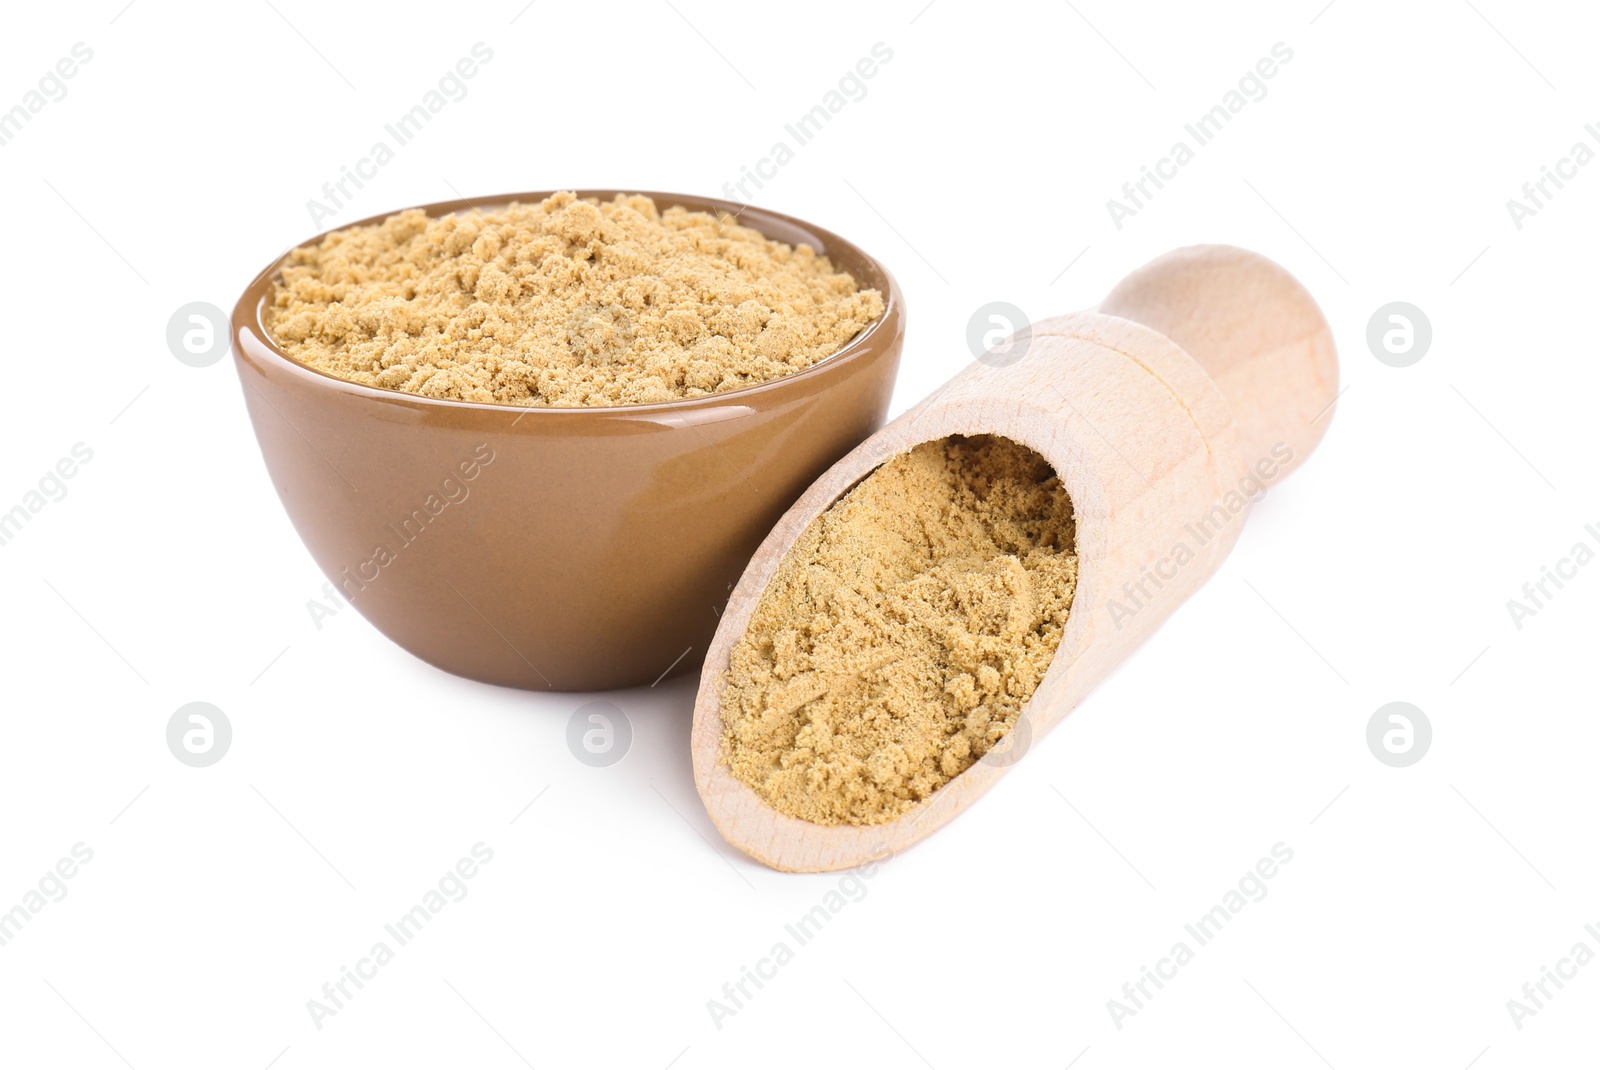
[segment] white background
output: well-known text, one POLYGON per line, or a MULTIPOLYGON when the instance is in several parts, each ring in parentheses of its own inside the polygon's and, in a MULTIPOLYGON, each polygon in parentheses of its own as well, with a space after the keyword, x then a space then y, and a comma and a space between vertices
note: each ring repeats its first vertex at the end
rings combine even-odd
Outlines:
POLYGON ((0 776, 0 911, 13 906, 79 841, 95 854, 0 955, 0 1065, 77 1067, 614 1066, 1419 1067, 1574 1065, 1596 1059, 1600 964, 1589 965, 1519 1030, 1505 1006, 1598 923, 1595 646, 1600 564, 1586 568, 1518 631, 1505 605, 1597 523, 1594 305, 1600 166, 1589 166, 1519 231, 1505 204, 1600 121, 1594 14, 1577 5, 1452 0, 1120 5, 1104 1, 754 4, 707 0, 353 5, 102 0, 8 6, 0 42, 0 106, 9 107, 80 40, 94 58, 1 152, 7 385, 0 509, 10 509, 79 441, 94 457, 0 554, 5 690, 0 776), (1171 246, 1221 240, 1266 252, 1306 282, 1334 325, 1347 389, 1317 454, 1257 508, 1226 567, 966 817, 876 872, 866 892, 719 1030, 706 1007, 842 877, 778 875, 725 846, 697 802, 687 746, 694 677, 607 696, 632 719, 634 746, 620 765, 589 769, 564 744, 568 715, 591 696, 519 694, 446 676, 400 651, 349 610, 315 626, 306 607, 323 585, 267 481, 230 361, 191 369, 166 349, 167 318, 191 300, 223 307, 279 251, 315 232, 305 205, 480 40, 494 60, 332 223, 448 197, 578 185, 719 193, 881 40, 894 59, 754 200, 849 235, 898 273, 911 313, 896 413, 967 364, 966 319, 985 301, 1009 300, 1036 318, 1090 306, 1122 275, 1171 246), (1148 208, 1116 229, 1105 204, 1281 40, 1294 59, 1148 208), (480 840, 495 854, 456 902, 319 1031, 308 1002, 480 840), (1106 1004, 1280 840, 1295 856, 1219 938, 1118 1030, 1106 1004), (1364 742, 1368 717, 1394 699, 1421 706, 1434 726, 1431 752, 1409 769, 1380 765, 1364 742), (1432 319, 1433 348, 1408 369, 1379 364, 1364 342, 1369 315, 1402 299, 1432 319), (232 719, 233 748, 215 767, 186 768, 166 748, 168 717, 198 699, 232 719))

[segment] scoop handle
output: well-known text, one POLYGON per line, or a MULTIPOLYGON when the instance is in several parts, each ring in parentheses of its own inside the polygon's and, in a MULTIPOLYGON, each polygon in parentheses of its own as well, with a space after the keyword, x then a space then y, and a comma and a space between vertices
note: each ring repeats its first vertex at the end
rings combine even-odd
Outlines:
POLYGON ((1338 371, 1334 342, 1328 323, 1308 291, 1283 268, 1260 254, 1227 245, 1195 245, 1166 253, 1125 277, 1104 299, 1096 311, 1150 327, 1177 344, 1204 369, 1232 408, 1243 455, 1248 459, 1265 456, 1280 442, 1292 449, 1291 469, 1309 455, 1329 424, 1328 414, 1338 394, 1338 371))

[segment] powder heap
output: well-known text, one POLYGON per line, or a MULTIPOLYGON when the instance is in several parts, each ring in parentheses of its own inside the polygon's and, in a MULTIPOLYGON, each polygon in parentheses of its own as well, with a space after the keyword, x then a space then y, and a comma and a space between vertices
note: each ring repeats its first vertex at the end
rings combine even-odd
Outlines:
POLYGON ((599 406, 670 401, 736 389, 793 374, 834 353, 883 312, 883 299, 808 247, 772 241, 732 219, 673 207, 661 212, 649 197, 621 195, 609 203, 585 200, 563 191, 534 206, 514 204, 503 210, 428 218, 422 209, 407 210, 376 224, 336 232, 285 257, 266 324, 280 347, 297 360, 341 379, 438 398, 540 406, 599 406))
POLYGON ((1033 451, 1002 437, 958 437, 922 444, 878 468, 812 522, 782 561, 732 654, 722 696, 723 762, 782 813, 821 824, 876 825, 906 811, 970 766, 1005 736, 1040 683, 1061 640, 1078 577, 1071 501, 1048 463, 1033 451))

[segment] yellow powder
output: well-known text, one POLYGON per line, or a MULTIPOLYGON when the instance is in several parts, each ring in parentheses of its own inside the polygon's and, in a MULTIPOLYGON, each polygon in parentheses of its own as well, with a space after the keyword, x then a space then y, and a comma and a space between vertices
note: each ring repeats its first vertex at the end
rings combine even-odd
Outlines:
POLYGON ((404 211, 378 224, 339 231, 286 256, 266 323, 279 346, 297 360, 341 379, 438 398, 539 406, 598 406, 669 401, 736 389, 793 374, 834 353, 882 313, 883 300, 810 248, 772 241, 733 220, 674 207, 660 212, 649 197, 619 195, 611 204, 586 201, 564 191, 535 206, 513 204, 505 210, 430 218, 420 209, 404 211))
POLYGON ((1078 578, 1072 503, 1051 468, 1037 453, 1005 438, 958 436, 923 444, 878 468, 811 523, 783 560, 734 650, 724 684, 722 759, 736 776, 785 814, 823 824, 873 825, 901 814, 973 764, 1005 736, 1040 683, 1060 642, 1078 578))

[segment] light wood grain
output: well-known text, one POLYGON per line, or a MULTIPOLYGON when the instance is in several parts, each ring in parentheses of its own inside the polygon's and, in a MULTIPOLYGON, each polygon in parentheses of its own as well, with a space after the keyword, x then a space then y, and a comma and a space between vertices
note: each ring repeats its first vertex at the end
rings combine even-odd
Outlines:
POLYGON ((1229 510, 1259 484, 1274 484, 1308 455, 1327 427, 1338 388, 1332 334, 1314 301, 1290 274, 1257 254, 1224 246, 1198 246, 1169 253, 1122 280, 1098 309, 1036 323, 1024 358, 1004 368, 977 361, 834 465, 789 510, 761 545, 733 592, 707 656, 697 696, 691 742, 697 788, 717 829, 737 848, 777 870, 812 872, 850 867, 903 850, 950 822, 976 800, 1217 569, 1238 536, 1247 508, 1229 510), (1019 717, 1010 749, 977 762, 907 814, 876 826, 823 826, 782 815, 730 774, 719 758, 723 726, 719 700, 732 649, 745 631, 760 595, 805 527, 864 475, 915 445, 955 434, 995 434, 1035 449, 1054 466, 1075 506, 1080 579, 1062 640, 1044 680, 1019 717))

